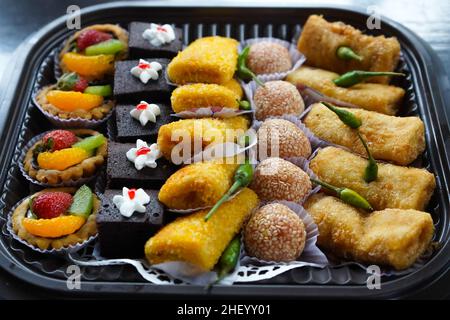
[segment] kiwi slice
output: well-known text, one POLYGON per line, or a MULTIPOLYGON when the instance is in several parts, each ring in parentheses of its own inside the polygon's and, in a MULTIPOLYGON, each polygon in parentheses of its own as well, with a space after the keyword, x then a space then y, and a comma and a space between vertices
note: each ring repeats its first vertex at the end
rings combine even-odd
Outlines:
POLYGON ((96 149, 105 143, 106 139, 103 135, 104 134, 97 134, 99 135, 94 135, 86 138, 72 145, 72 147, 80 148, 86 150, 84 151, 90 152, 96 149))
POLYGON ((92 212, 93 206, 93 200, 94 194, 88 186, 82 185, 76 192, 73 197, 73 201, 67 213, 71 215, 79 216, 84 217, 87 219, 92 212))

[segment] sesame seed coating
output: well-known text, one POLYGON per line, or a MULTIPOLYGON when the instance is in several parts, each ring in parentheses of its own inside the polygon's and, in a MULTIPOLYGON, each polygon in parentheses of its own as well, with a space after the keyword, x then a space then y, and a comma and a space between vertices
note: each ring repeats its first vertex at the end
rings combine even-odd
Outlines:
POLYGON ((249 54, 246 61, 247 66, 257 75, 262 74, 266 74, 282 72, 288 71, 292 68, 292 64, 288 49, 283 46, 279 44, 265 41, 257 43, 250 46, 249 54))
POLYGON ((279 116, 287 114, 298 116, 304 111, 304 102, 296 87, 292 84, 285 81, 278 80, 276 81, 270 81, 265 83, 265 86, 258 87, 254 95, 255 110, 255 116, 257 120, 263 120, 271 116, 279 116))
POLYGON ((268 157, 273 157, 277 156, 281 158, 298 157, 308 158, 311 154, 311 145, 304 132, 293 123, 287 120, 281 119, 268 119, 263 122, 258 131, 257 136, 260 151, 258 155, 260 160, 263 160, 268 157))
POLYGON ((300 203, 303 199, 311 190, 311 182, 308 175, 301 169, 289 161, 278 158, 268 158, 259 163, 255 171, 253 180, 250 186, 258 195, 260 199, 264 201, 281 200, 286 200, 300 203))
POLYGON ((301 254, 305 246, 306 234, 304 223, 293 211, 283 204, 273 203, 259 208, 251 217, 244 230, 244 238, 245 248, 248 254, 257 258, 268 261, 292 261, 298 258, 301 254))

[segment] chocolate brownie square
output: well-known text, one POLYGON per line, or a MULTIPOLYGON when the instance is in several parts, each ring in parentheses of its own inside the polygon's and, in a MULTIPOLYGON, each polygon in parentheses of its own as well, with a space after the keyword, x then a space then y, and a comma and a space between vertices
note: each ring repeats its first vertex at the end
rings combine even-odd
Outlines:
POLYGON ((179 28, 174 28, 175 38, 172 42, 158 46, 153 45, 146 39, 142 35, 146 29, 150 28, 150 23, 138 22, 131 22, 129 25, 129 51, 131 59, 137 59, 150 57, 161 58, 168 58, 170 59, 176 56, 178 52, 182 50, 182 30, 179 28))
POLYGON ((144 126, 130 115, 130 111, 136 107, 136 105, 126 104, 118 104, 115 109, 116 134, 115 139, 120 142, 130 142, 135 143, 137 139, 140 139, 152 143, 156 142, 159 128, 163 125, 173 121, 173 117, 169 116, 173 112, 169 104, 157 103, 162 113, 156 117, 156 123, 150 122, 150 121, 144 126))
POLYGON ((139 102, 140 100, 165 101, 169 98, 172 88, 166 81, 166 71, 169 60, 162 58, 159 59, 149 58, 145 60, 150 63, 153 62, 157 62, 161 64, 162 70, 158 71, 158 79, 154 80, 150 79, 145 85, 138 77, 133 76, 131 73, 131 69, 139 65, 139 60, 118 61, 115 63, 114 84, 114 96, 119 101, 139 102))
POLYGON ((109 141, 108 146, 108 153, 106 173, 107 175, 107 184, 108 188, 121 188, 125 186, 131 188, 159 189, 172 174, 179 168, 164 158, 157 159, 157 168, 144 167, 141 171, 136 169, 133 162, 129 161, 126 156, 126 152, 136 147, 136 143, 120 143, 109 141))
POLYGON ((112 258, 140 258, 144 256, 144 246, 146 242, 152 235, 156 233, 163 224, 164 220, 164 210, 163 206, 158 200, 158 190, 143 190, 150 196, 150 201, 146 206, 146 213, 134 212, 131 217, 127 217, 123 216, 113 202, 114 195, 122 195, 122 190, 115 190, 107 189, 104 194, 100 196, 102 204, 101 209, 96 218, 100 251, 101 256, 112 258))

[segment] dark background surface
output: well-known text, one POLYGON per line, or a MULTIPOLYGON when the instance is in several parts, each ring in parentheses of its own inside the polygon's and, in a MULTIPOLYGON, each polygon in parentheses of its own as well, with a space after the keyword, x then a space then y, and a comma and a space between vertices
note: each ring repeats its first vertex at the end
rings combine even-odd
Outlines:
MULTIPOLYGON (((365 0, 361 1, 349 0, 345 1, 335 1, 331 3, 346 5, 354 5, 364 9, 370 6, 376 6, 378 12, 408 27, 427 41, 437 53, 442 61, 448 75, 450 72, 450 1, 444 0, 411 1, 405 0, 365 0)), ((67 0, 37 0, 33 1, 15 0, 0 0, 0 79, 8 62, 17 46, 27 37, 50 21, 66 13, 67 5, 76 4, 82 8, 92 4, 105 3, 109 1, 67 0)), ((12 299, 63 298, 60 294, 56 295, 51 292, 29 285, 17 279, 0 269, 0 299, 12 299)), ((435 282, 409 297, 416 298, 450 298, 450 272, 448 272, 435 282)), ((282 1, 284 3, 300 4, 307 1, 293 0, 295 1, 282 1)), ((257 3, 258 1, 244 1, 239 3, 257 3)), ((272 1, 259 1, 263 3, 275 3, 272 1)))

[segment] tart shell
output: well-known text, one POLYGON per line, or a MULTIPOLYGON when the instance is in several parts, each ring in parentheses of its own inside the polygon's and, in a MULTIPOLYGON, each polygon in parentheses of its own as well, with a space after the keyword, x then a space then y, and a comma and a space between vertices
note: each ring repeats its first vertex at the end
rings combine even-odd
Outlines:
MULTIPOLYGON (((89 178, 95 175, 98 168, 104 163, 108 148, 108 143, 107 141, 101 146, 97 148, 95 155, 82 161, 78 164, 61 171, 57 170, 43 169, 36 169, 33 165, 33 151, 37 144, 41 143, 41 138, 48 132, 46 132, 36 137, 37 141, 32 144, 29 149, 25 151, 25 155, 23 161, 23 173, 39 183, 47 185, 56 185, 80 181, 80 183, 85 183, 84 178, 89 178)), ((76 136, 85 135, 95 135, 100 133, 89 129, 73 129, 72 131, 76 136)))
POLYGON ((74 194, 77 188, 69 187, 64 188, 57 188, 45 189, 41 191, 23 199, 13 212, 11 217, 12 229, 15 234, 22 240, 34 248, 39 248, 40 250, 61 249, 85 242, 97 234, 96 220, 96 216, 100 206, 100 201, 96 195, 94 195, 93 213, 88 218, 82 227, 74 233, 58 238, 48 238, 40 237, 30 234, 23 226, 22 222, 26 215, 29 208, 29 200, 30 198, 46 192, 56 192, 54 191, 66 192, 74 194))
POLYGON ((46 113, 48 113, 52 116, 57 117, 64 120, 78 118, 78 119, 93 120, 101 120, 111 113, 111 111, 115 104, 114 100, 108 100, 100 106, 94 108, 90 110, 84 110, 80 109, 72 111, 64 111, 51 104, 47 99, 47 93, 52 90, 56 89, 56 84, 44 87, 36 94, 35 100, 36 104, 46 113))
POLYGON ((59 54, 60 66, 63 72, 70 72, 66 67, 62 61, 63 54, 70 52, 71 43, 76 40, 83 31, 92 29, 103 32, 111 33, 119 40, 124 44, 124 48, 123 52, 115 56, 115 61, 120 60, 125 60, 128 56, 128 32, 124 29, 117 25, 111 24, 95 24, 97 25, 92 25, 85 28, 73 34, 64 44, 64 46, 59 54))

